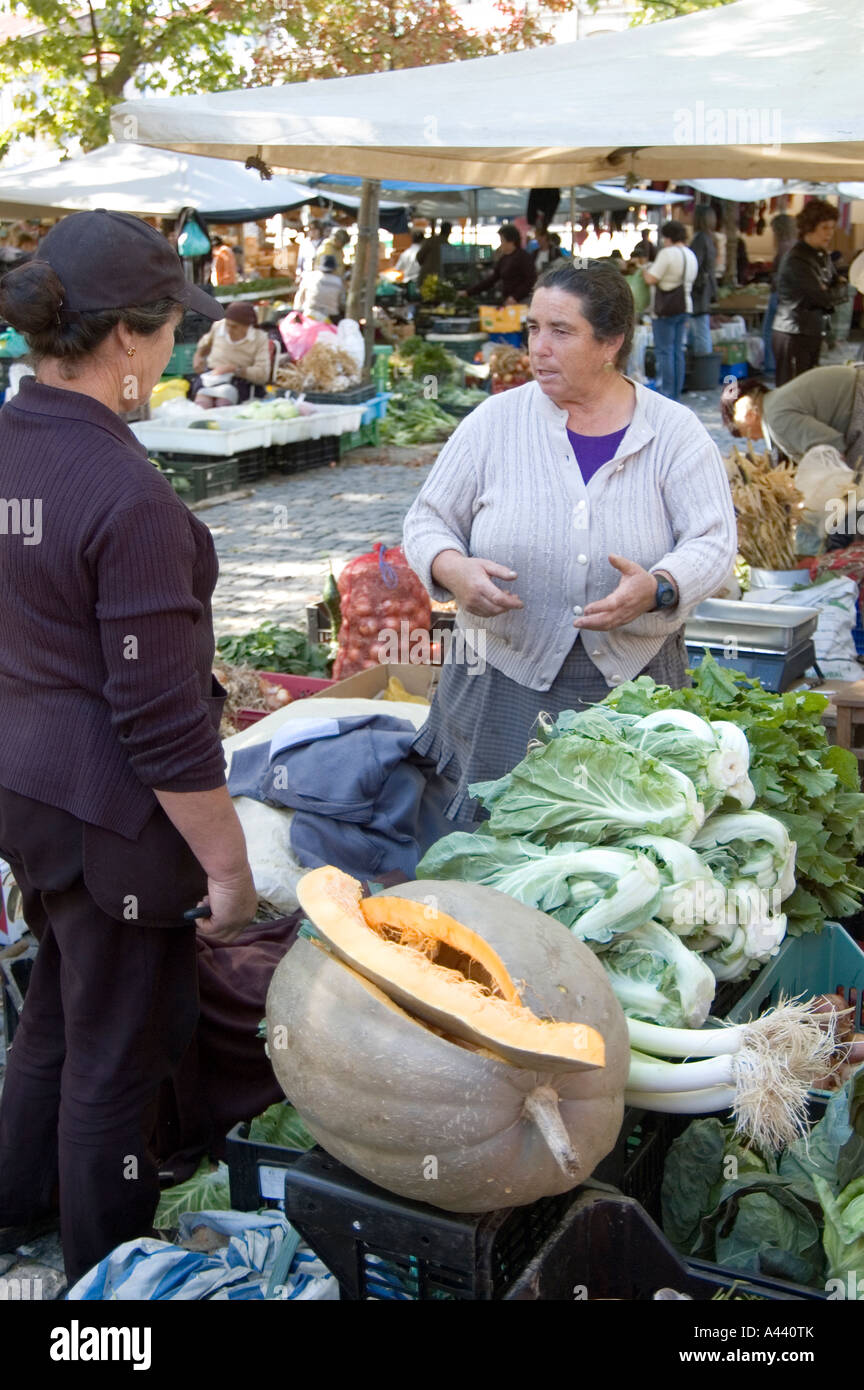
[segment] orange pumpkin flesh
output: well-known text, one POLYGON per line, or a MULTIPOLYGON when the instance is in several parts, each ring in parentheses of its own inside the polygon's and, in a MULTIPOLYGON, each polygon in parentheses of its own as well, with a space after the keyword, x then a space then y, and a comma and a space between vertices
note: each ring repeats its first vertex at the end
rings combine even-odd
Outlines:
POLYGON ((602 1035, 587 1024, 543 1020, 522 1004, 516 987, 499 956, 479 935, 431 905, 395 897, 361 898, 361 883, 327 865, 303 876, 297 887, 299 902, 332 952, 408 1012, 455 1039, 462 1039, 515 1065, 527 1068, 579 1071, 599 1069, 605 1065, 605 1047, 602 1035))

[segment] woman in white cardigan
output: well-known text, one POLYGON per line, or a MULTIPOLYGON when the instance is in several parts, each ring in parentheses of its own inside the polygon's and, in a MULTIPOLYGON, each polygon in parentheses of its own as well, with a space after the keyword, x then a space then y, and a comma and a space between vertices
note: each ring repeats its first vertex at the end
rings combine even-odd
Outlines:
POLYGON ((504 776, 524 755, 537 715, 597 702, 614 686, 643 672, 677 688, 687 683, 683 623, 694 606, 720 588, 734 562, 738 542, 730 491, 719 452, 692 411, 628 380, 623 374, 633 335, 633 301, 627 282, 613 266, 578 269, 564 261, 547 270, 534 291, 526 321, 534 382, 490 398, 463 421, 443 450, 404 522, 405 555, 436 599, 457 601, 456 633, 427 722, 415 745, 448 821, 466 826, 484 814, 467 793, 470 783, 504 776))

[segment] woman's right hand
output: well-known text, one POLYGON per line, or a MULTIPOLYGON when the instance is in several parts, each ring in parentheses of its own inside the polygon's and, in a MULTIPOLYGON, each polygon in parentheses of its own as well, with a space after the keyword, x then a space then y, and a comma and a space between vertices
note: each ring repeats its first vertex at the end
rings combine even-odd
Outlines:
POLYGON ((228 944, 235 940, 254 919, 257 908, 258 897, 249 867, 238 876, 222 881, 208 877, 208 891, 203 901, 211 908, 211 916, 198 928, 204 935, 214 941, 228 944))
POLYGON ((464 557, 450 554, 447 563, 447 576, 444 586, 449 589, 461 608, 476 616, 493 617, 524 606, 518 595, 501 589, 493 581, 494 577, 511 581, 516 579, 516 572, 496 562, 479 557, 464 557))

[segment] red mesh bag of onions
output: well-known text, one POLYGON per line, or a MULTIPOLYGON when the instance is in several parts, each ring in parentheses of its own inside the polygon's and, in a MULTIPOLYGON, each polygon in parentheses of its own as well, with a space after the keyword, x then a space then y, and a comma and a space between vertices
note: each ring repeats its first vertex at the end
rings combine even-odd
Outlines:
POLYGON ((371 552, 355 558, 344 567, 338 581, 342 619, 333 675, 337 681, 384 662, 417 660, 418 651, 428 639, 431 622, 430 599, 420 579, 407 563, 401 547, 386 548, 379 542, 371 552))

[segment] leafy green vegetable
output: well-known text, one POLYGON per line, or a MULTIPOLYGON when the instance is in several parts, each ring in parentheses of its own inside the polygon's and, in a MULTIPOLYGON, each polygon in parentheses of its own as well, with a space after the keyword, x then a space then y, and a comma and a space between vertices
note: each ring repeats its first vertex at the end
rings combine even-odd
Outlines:
POLYGON ((671 1147, 666 1162, 662 1187, 663 1229, 681 1252, 714 1261, 741 1273, 759 1273, 807 1284, 819 1284, 824 1269, 819 1226, 819 1206, 811 1189, 779 1176, 771 1159, 766 1159, 734 1141, 732 1128, 713 1118, 695 1121, 671 1147))
POLYGON ((759 1272, 819 1287, 824 1283, 826 1259, 829 1277, 845 1279, 848 1269, 864 1276, 864 1071, 862 1067, 830 1098, 824 1115, 807 1137, 794 1143, 779 1158, 746 1148, 735 1139, 733 1129, 714 1117, 696 1121, 673 1143, 667 1156, 661 1193, 664 1231, 679 1250, 747 1272, 759 1272))
POLYGON ((315 1141, 295 1109, 288 1102, 277 1102, 250 1122, 248 1140, 298 1150, 307 1150, 314 1146, 315 1141))
POLYGON ((602 951, 601 959, 619 1003, 628 1016, 670 1027, 699 1028, 706 1021, 715 993, 715 980, 711 970, 702 958, 692 951, 673 933, 657 922, 649 921, 624 934, 618 936, 602 951))
POLYGON ((575 836, 590 843, 644 829, 662 835, 676 835, 687 841, 705 818, 691 781, 677 770, 618 741, 613 743, 571 734, 534 749, 508 774, 494 782, 472 784, 469 790, 491 812, 490 827, 493 834, 523 836, 548 845, 575 836))
POLYGON ((330 675, 333 654, 330 648, 311 644, 303 633, 295 629, 277 627, 270 621, 262 623, 255 631, 239 636, 222 636, 217 643, 217 650, 224 660, 233 665, 246 665, 256 669, 295 675, 303 675, 326 678, 330 675))
POLYGON ((607 943, 616 933, 628 931, 650 918, 660 899, 659 873, 648 858, 629 850, 591 847, 579 842, 562 843, 548 850, 525 839, 499 837, 477 833, 456 832, 433 844, 417 869, 418 877, 445 878, 483 883, 554 916, 584 941, 607 943))
POLYGON ((422 387, 402 382, 389 400, 387 414, 381 422, 380 435, 384 442, 402 446, 436 442, 447 438, 457 426, 455 417, 442 410, 435 400, 425 397, 422 387))
POLYGON ((855 1275, 856 1280, 864 1274, 864 1176, 858 1178, 847 1186, 837 1197, 833 1196, 829 1184, 817 1175, 812 1179, 824 1213, 824 1229, 823 1240, 829 1278, 847 1280, 850 1271, 855 1275))
POLYGON ((153 1222, 154 1229, 159 1230, 176 1227, 182 1214, 190 1212, 230 1209, 229 1175, 226 1163, 220 1163, 214 1168, 205 1156, 192 1177, 180 1184, 167 1188, 162 1191, 153 1222))
POLYGON ((829 745, 820 717, 827 704, 825 697, 813 691, 791 691, 779 695, 764 690, 760 683, 721 666, 707 653, 687 689, 672 690, 643 676, 617 687, 602 704, 618 712, 642 716, 658 709, 686 709, 711 721, 728 721, 741 727, 750 745, 750 776, 756 795, 755 807, 781 820, 797 847, 795 893, 784 902, 790 935, 821 930, 825 918, 845 918, 860 910, 864 901, 864 869, 856 861, 864 846, 864 794, 860 792, 857 760, 852 751, 829 745))

